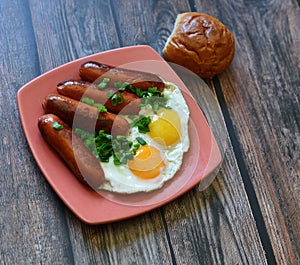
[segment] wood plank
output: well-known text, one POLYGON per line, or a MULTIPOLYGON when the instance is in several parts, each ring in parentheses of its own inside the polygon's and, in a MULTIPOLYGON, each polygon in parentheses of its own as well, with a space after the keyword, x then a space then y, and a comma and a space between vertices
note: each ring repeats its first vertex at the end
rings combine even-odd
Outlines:
POLYGON ((167 264, 172 264, 171 254, 166 237, 166 232, 163 225, 159 211, 153 211, 148 214, 122 221, 106 225, 96 226, 89 226, 84 224, 70 216, 69 220, 69 224, 72 230, 71 237, 74 253, 74 259, 76 264, 152 264, 156 265, 167 264))
MULTIPOLYGON (((178 238, 177 227, 171 236, 176 243, 176 257, 183 257, 182 247, 179 241, 188 242, 193 246, 187 248, 192 258, 191 264, 210 264, 219 264, 223 262, 227 264, 262 264, 267 262, 264 253, 252 214, 252 213, 240 174, 233 152, 232 147, 227 138, 226 155, 221 170, 216 179, 208 189, 203 192, 199 189, 194 189, 194 195, 190 199, 188 210, 185 211, 186 204, 178 207, 177 211, 171 210, 171 220, 178 218, 178 216, 183 216, 183 222, 179 224, 183 230, 180 234, 182 238, 178 238), (184 227, 190 223, 190 233, 184 233, 184 227), (186 220, 194 207, 193 215, 190 219, 186 220), (195 242, 202 242, 197 245, 192 244, 195 242), (200 226, 204 231, 198 231, 200 226), (191 237, 193 242, 189 242, 191 237)), ((185 82, 204 111, 209 122, 215 125, 222 122, 216 112, 208 113, 212 103, 204 99, 209 99, 208 91, 198 88, 202 86, 196 78, 188 77, 180 75, 185 82)), ((221 126, 215 130, 215 134, 223 139, 223 145, 226 140, 223 133, 219 131, 225 128, 221 126)), ((178 260, 180 264, 185 262, 190 264, 184 260, 178 260)))
POLYGON ((188 1, 121 1, 112 1, 113 10, 116 17, 116 24, 119 30, 120 42, 122 46, 140 45, 145 44, 149 45, 160 53, 163 48, 171 30, 173 28, 174 22, 178 13, 184 12, 190 9, 188 1))
POLYGON ((84 1, 62 1, 56 0, 51 3, 44 3, 32 0, 30 4, 35 33, 37 41, 37 46, 42 73, 55 67, 73 60, 82 57, 109 49, 117 48, 119 45, 113 19, 109 5, 109 1, 89 1, 88 3, 84 1), (57 55, 56 53, 60 48, 64 48, 57 55))
MULTIPOLYGON (((37 43, 41 68, 44 71, 51 69, 51 68, 82 56, 113 48, 119 46, 117 35, 114 28, 112 14, 110 7, 107 2, 102 1, 101 6, 98 1, 93 1, 78 3, 78 1, 50 1, 46 2, 36 1, 31 1, 31 9, 33 20, 33 26, 36 33, 37 43), (57 34, 62 31, 65 34, 57 34), (92 19, 87 21, 87 17, 92 19), (68 32, 70 26, 72 30, 68 32), (43 36, 48 36, 47 40, 43 36)), ((154 211, 149 214, 118 223, 99 226, 89 226, 82 223, 66 209, 68 226, 74 259, 75 264, 171 264, 171 257, 161 216, 160 211, 154 211)))
POLYGON ((16 94, 19 88, 33 78, 40 74, 39 64, 31 21, 29 7, 26 1, 0 1, 0 47, 1 76, 0 83, 0 108, 1 132, 0 151, 1 155, 0 166, 1 170, 0 193, 0 235, 1 241, 0 264, 72 264, 72 256, 68 248, 69 245, 67 227, 61 202, 52 192, 37 168, 27 144, 19 119, 16 100, 16 94))
POLYGON ((197 10, 209 13, 219 18, 232 30, 236 40, 236 55, 230 70, 219 77, 220 82, 232 123, 232 127, 240 144, 242 156, 247 166, 247 170, 256 194, 265 221, 276 259, 278 264, 298 264, 300 259, 300 235, 299 222, 300 218, 299 165, 299 146, 300 141, 299 128, 299 95, 300 73, 299 69, 300 45, 300 38, 297 30, 300 26, 299 5, 294 1, 265 1, 251 2, 251 7, 228 1, 223 5, 217 2, 213 4, 209 1, 195 1, 197 10))
MULTIPOLYGON (((197 188, 181 198, 163 208, 164 217, 166 224, 176 264, 219 264, 223 262, 230 264, 262 264, 266 263, 264 253, 247 198, 232 149, 229 149, 225 162, 222 168, 222 172, 208 189, 204 192, 200 192, 197 188)), ((188 3, 183 1, 178 4, 173 3, 167 6, 161 1, 145 5, 145 1, 135 1, 131 4, 127 1, 121 4, 115 0, 115 12, 120 30, 121 37, 123 45, 129 45, 145 43, 151 44, 160 53, 168 36, 171 32, 176 14, 188 9, 188 3), (143 19, 143 14, 139 15, 139 10, 152 10, 151 15, 156 19, 148 23, 148 19, 143 19), (123 26, 129 23, 136 25, 141 24, 141 29, 136 28, 127 30, 123 26), (122 11, 131 5, 131 12, 127 19, 122 11), (169 20, 168 24, 162 23, 169 20)), ((188 86, 199 101, 202 97, 196 87, 188 86)))

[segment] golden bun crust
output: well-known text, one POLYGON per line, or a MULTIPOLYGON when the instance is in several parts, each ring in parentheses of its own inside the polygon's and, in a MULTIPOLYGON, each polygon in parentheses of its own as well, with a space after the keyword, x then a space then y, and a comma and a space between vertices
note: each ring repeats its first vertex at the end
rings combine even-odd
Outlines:
POLYGON ((187 12, 187 13, 178 14, 173 31, 167 41, 163 50, 164 57, 169 61, 185 67, 204 78, 210 78, 223 72, 230 64, 234 56, 235 48, 235 44, 234 37, 224 24, 223 24, 217 19, 209 15, 195 12, 187 12))

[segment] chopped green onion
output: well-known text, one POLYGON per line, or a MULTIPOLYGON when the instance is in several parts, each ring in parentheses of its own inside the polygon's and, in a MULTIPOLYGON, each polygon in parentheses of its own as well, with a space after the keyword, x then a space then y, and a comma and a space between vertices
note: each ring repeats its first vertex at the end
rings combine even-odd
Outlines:
POLYGON ((124 140, 127 138, 125 136, 121 135, 117 135, 116 138, 118 140, 124 140))
POLYGON ((133 155, 135 155, 137 150, 140 146, 140 144, 138 143, 136 144, 134 144, 132 150, 131 151, 133 155))
POLYGON ((114 91, 112 90, 108 90, 106 95, 106 99, 107 97, 108 99, 112 97, 114 95, 114 91))
POLYGON ((116 106, 117 104, 117 96, 115 93, 111 98, 111 102, 113 106, 116 106))
POLYGON ((124 101, 124 96, 121 94, 114 94, 111 98, 112 105, 115 106, 118 104, 122 104, 124 101))
POLYGON ((103 104, 99 103, 94 103, 96 102, 92 99, 87 97, 83 97, 81 101, 82 101, 82 102, 95 107, 97 108, 99 112, 107 112, 107 109, 103 104))
POLYGON ((118 88, 122 87, 122 84, 124 84, 120 81, 116 82, 114 82, 114 87, 118 88))
POLYGON ((104 83, 102 82, 98 84, 98 88, 101 90, 105 89, 107 85, 107 83, 104 83))
POLYGON ((167 106, 166 107, 168 99, 164 97, 163 98, 163 95, 159 97, 155 96, 149 97, 143 97, 142 100, 142 104, 138 105, 141 107, 145 106, 149 104, 152 108, 154 113, 156 114, 159 108, 171 108, 167 106))
POLYGON ((114 87, 118 88, 120 91, 124 91, 126 87, 130 85, 130 83, 128 82, 123 82, 119 81, 114 83, 114 87))
POLYGON ((113 151, 112 144, 110 137, 106 137, 109 135, 103 132, 105 131, 101 130, 100 130, 98 134, 95 138, 95 142, 97 153, 98 159, 102 162, 108 162, 110 157, 111 156, 113 151))
POLYGON ((157 87, 151 87, 147 89, 149 90, 148 91, 151 93, 156 93, 157 91, 157 87))
POLYGON ((107 108, 103 105, 99 103, 97 103, 93 106, 97 107, 98 111, 101 112, 107 112, 107 108))
POLYGON ((54 122, 52 126, 55 130, 59 130, 63 129, 63 126, 57 122, 54 122))
POLYGON ((132 152, 131 150, 132 142, 127 140, 125 136, 117 135, 112 141, 113 150, 114 154, 113 153, 114 164, 117 165, 122 164, 126 164, 128 160, 132 160, 133 158, 132 152))
POLYGON ((101 83, 98 84, 98 88, 101 90, 105 89, 110 80, 110 78, 104 78, 101 83))
POLYGON ((100 130, 95 136, 93 133, 87 132, 81 129, 76 128, 75 133, 82 139, 84 143, 99 160, 101 162, 105 163, 109 162, 109 161, 112 156, 113 162, 116 166, 120 165, 127 164, 128 160, 133 160, 134 156, 141 145, 145 145, 146 141, 141 137, 136 137, 135 143, 127 140, 126 136, 121 135, 113 136, 104 132, 104 130, 100 130))
POLYGON ((138 119, 133 121, 130 125, 132 127, 138 127, 138 131, 141 133, 146 133, 150 131, 149 127, 150 121, 151 123, 151 118, 149 117, 142 116, 138 117, 138 119))
POLYGON ((117 99, 117 104, 122 104, 124 101, 124 96, 121 94, 117 94, 116 99, 117 97, 116 101, 117 99))
POLYGON ((137 87, 135 87, 129 86, 129 91, 135 94, 140 98, 142 98, 142 104, 138 105, 141 107, 148 105, 150 105, 152 108, 154 113, 157 113, 158 109, 162 107, 163 108, 170 108, 166 106, 168 100, 163 96, 165 95, 156 88, 158 87, 150 87, 146 90, 143 90, 137 87))
POLYGON ((93 99, 87 97, 83 97, 81 101, 84 103, 88 104, 89 105, 93 105, 95 103, 93 99))
POLYGON ((159 108, 159 104, 158 103, 154 103, 152 107, 153 108, 153 112, 156 114, 159 108))
POLYGON ((141 137, 136 137, 136 139, 141 145, 145 145, 148 143, 141 137))

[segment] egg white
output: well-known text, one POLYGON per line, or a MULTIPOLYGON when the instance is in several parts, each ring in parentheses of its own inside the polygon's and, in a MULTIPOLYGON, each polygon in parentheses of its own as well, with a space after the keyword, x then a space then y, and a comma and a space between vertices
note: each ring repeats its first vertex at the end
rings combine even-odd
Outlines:
MULTIPOLYGON (((189 111, 188 107, 182 94, 178 87, 169 82, 165 82, 166 86, 163 92, 164 95, 168 100, 167 106, 171 107, 175 111, 176 111, 180 119, 181 125, 181 138, 179 142, 170 146, 164 147, 156 143, 151 137, 146 134, 139 133, 137 127, 132 127, 127 138, 130 141, 134 141, 138 137, 142 137, 148 144, 153 146, 160 150, 162 159, 164 160, 166 166, 158 177, 151 179, 142 179, 134 175, 126 165, 115 166, 113 162, 113 158, 111 157, 108 163, 101 163, 105 176, 105 180, 98 189, 119 193, 128 193, 126 194, 141 192, 147 192, 161 188, 165 182, 173 178, 176 173, 180 168, 182 163, 184 153, 188 151, 189 147, 189 138, 188 129, 189 111)), ((146 106, 141 108, 139 115, 150 116, 152 121, 158 118, 158 115, 154 114, 150 106, 146 106)), ((130 121, 128 116, 124 117, 130 121)))

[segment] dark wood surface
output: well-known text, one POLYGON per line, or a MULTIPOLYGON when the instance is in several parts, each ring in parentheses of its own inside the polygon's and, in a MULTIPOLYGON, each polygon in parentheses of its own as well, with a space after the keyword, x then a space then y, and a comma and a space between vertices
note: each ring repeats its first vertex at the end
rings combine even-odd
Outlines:
MULTIPOLYGON (((0 233, 1 237, 0 264, 261 264, 300 264, 300 183, 299 179, 300 163, 300 112, 299 108, 300 76, 300 15, 299 2, 295 0, 251 1, 216 0, 192 1, 101 0, 97 1, 53 0, 42 1, 2 0, 0 4, 0 63, 1 79, 0 94, 1 168, 0 189, 0 233), (205 80, 215 94, 221 109, 228 139, 226 155, 221 170, 212 184, 204 191, 195 188, 178 199, 154 211, 131 219, 105 225, 91 226, 83 223, 74 216, 53 191, 42 175, 29 149, 20 122, 16 99, 16 94, 20 87, 41 74, 65 63, 84 56, 118 47, 147 44, 160 53, 173 27, 176 14, 188 11, 195 11, 207 13, 220 19, 232 32, 236 41, 236 51, 234 60, 228 70, 211 80, 205 80)), ((199 103, 203 100, 200 92, 192 88, 192 93, 199 103)))

